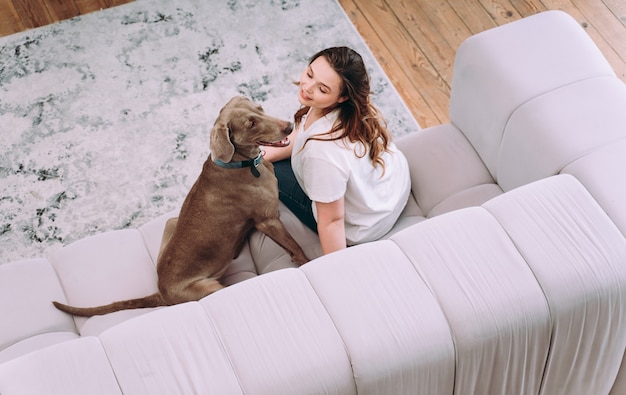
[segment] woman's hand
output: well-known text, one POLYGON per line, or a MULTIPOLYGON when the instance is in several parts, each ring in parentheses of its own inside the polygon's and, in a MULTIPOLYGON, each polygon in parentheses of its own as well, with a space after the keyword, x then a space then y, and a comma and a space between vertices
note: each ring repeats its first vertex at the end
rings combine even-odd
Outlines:
POLYGON ((271 162, 275 162, 286 159, 291 157, 293 146, 293 141, 295 141, 297 131, 296 133, 295 129, 289 136, 290 145, 283 147, 277 147, 267 146, 263 147, 264 154, 263 155, 265 160, 267 160, 271 162))
POLYGON ((317 213, 317 227, 323 254, 326 254, 346 248, 345 227, 344 217, 345 213, 344 208, 344 199, 343 197, 333 202, 327 203, 315 202, 317 213))

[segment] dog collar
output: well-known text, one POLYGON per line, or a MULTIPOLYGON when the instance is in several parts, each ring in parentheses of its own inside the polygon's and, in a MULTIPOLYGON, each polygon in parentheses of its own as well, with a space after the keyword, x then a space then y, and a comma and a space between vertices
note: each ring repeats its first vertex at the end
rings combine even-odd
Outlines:
POLYGON ((228 168, 233 169, 249 167, 251 168, 251 172, 256 178, 260 177, 260 173, 257 168, 262 162, 263 159, 262 150, 256 158, 242 161, 232 162, 225 162, 219 159, 215 159, 214 162, 217 165, 223 168, 228 168))

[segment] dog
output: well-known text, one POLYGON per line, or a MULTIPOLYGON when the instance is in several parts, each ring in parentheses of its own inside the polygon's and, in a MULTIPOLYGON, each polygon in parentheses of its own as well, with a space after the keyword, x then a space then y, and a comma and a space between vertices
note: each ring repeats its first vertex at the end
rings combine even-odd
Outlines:
POLYGON ((221 109, 210 134, 210 153, 197 180, 190 190, 183 203, 178 217, 172 218, 166 222, 157 261, 158 292, 142 298, 116 302, 104 306, 83 308, 70 306, 54 301, 53 305, 60 310, 76 316, 89 316, 106 314, 127 309, 167 306, 200 299, 224 287, 219 281, 233 259, 238 256, 250 232, 255 228, 268 236, 289 253, 293 261, 302 266, 308 259, 299 245, 288 232, 279 218, 277 181, 271 162, 263 160, 261 146, 288 146, 288 136, 293 130, 292 123, 265 114, 262 108, 243 96, 233 98, 221 109))

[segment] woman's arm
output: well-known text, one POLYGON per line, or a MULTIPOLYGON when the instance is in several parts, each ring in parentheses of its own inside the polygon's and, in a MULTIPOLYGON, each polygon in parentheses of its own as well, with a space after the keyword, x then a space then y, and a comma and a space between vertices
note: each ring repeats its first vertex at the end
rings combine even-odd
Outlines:
POLYGON ((289 136, 290 144, 285 147, 277 147, 267 146, 263 147, 264 155, 264 159, 273 162, 279 161, 291 157, 293 146, 293 141, 295 141, 296 136, 297 132, 294 130, 289 136))
POLYGON ((316 206, 318 220, 317 221, 317 227, 323 254, 325 254, 346 248, 344 213, 344 199, 343 197, 333 202, 327 203, 315 202, 316 206))

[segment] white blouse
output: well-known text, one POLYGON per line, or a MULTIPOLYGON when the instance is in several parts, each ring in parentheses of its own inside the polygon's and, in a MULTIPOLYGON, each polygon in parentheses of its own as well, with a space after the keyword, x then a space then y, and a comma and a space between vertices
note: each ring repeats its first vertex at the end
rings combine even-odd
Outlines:
MULTIPOLYGON (((339 110, 335 110, 315 122, 304 131, 305 117, 301 120, 293 146, 292 157, 292 167, 297 180, 308 197, 314 202, 330 203, 344 197, 346 239, 348 246, 379 239, 389 231, 398 219, 407 202, 410 191, 410 181, 408 165, 405 157, 392 143, 382 157, 385 164, 384 176, 381 166, 375 167, 367 154, 363 155, 365 148, 361 143, 353 143, 346 139, 334 141, 305 140, 312 136, 321 135, 331 130, 339 114, 339 110)), ((313 214, 317 220, 316 206, 313 202, 313 214)))

